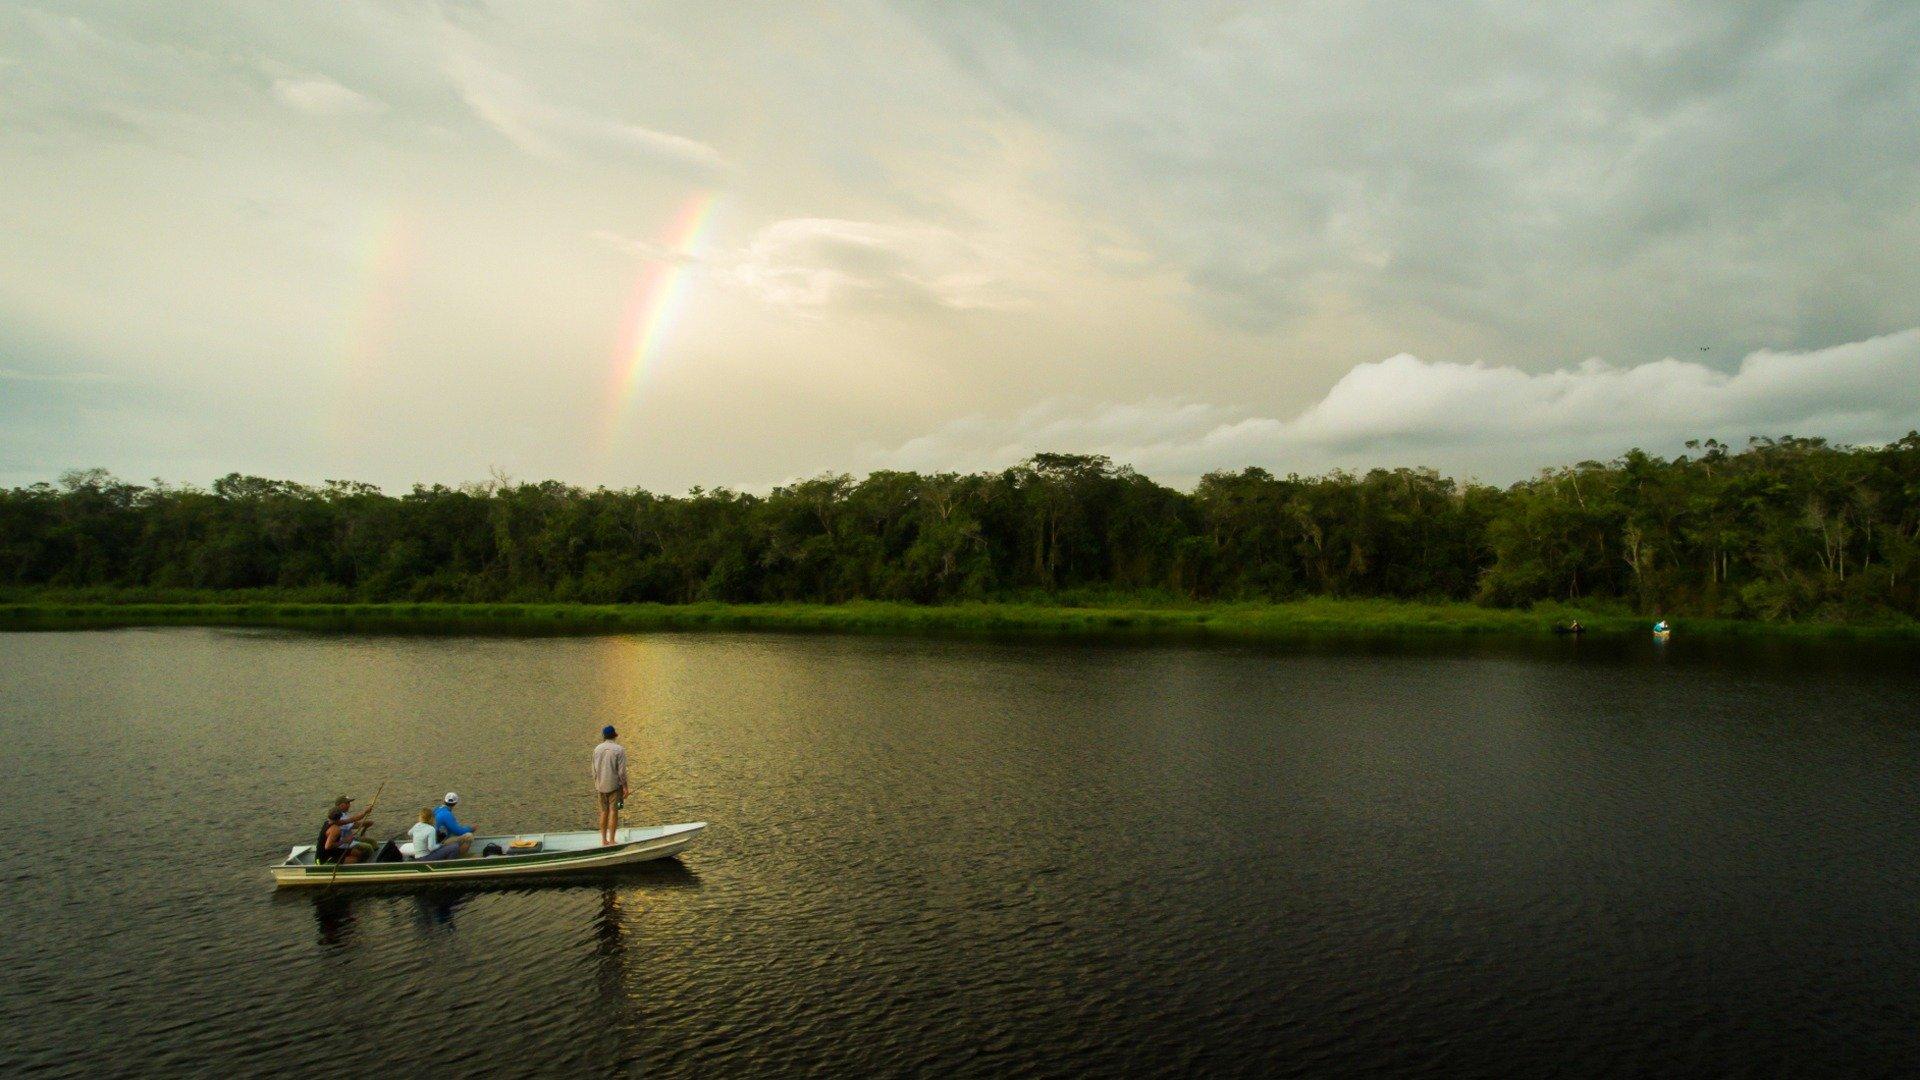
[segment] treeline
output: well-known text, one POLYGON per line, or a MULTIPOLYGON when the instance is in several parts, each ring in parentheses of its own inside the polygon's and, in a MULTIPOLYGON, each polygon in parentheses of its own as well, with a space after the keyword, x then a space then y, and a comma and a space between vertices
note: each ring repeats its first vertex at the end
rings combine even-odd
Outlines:
POLYGON ((204 488, 124 483, 99 470, 69 473, 58 482, 0 491, 0 584, 18 596, 49 590, 283 590, 313 597, 389 601, 917 601, 1121 593, 1229 600, 1328 596, 1466 600, 1511 607, 1542 600, 1611 601, 1649 612, 1770 618, 1920 616, 1920 433, 1883 447, 1849 449, 1806 438, 1756 439, 1739 453, 1711 440, 1670 461, 1634 450, 1614 461, 1557 468, 1505 489, 1459 482, 1422 468, 1280 477, 1258 468, 1208 474, 1190 493, 1166 487, 1102 457, 1045 453, 999 473, 822 476, 759 495, 696 489, 684 496, 573 487, 557 482, 422 486, 397 497, 360 482, 311 486, 233 474, 204 488))

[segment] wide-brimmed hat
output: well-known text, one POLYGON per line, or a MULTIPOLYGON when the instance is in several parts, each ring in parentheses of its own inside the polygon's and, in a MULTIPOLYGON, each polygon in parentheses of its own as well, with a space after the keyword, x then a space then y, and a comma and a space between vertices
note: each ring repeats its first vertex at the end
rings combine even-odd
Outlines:
POLYGON ((342 803, 351 804, 354 800, 350 795, 342 794, 337 796, 329 806, 337 806, 342 803))

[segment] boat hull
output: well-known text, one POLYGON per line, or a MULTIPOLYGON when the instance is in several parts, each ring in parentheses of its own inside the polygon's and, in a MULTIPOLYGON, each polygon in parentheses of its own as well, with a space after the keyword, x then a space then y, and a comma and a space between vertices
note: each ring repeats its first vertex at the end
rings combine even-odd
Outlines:
MULTIPOLYGON (((707 826, 702 822, 620 830, 620 844, 598 847, 596 833, 532 834, 564 844, 590 837, 585 847, 562 847, 525 854, 429 861, 370 862, 341 866, 312 863, 310 848, 295 849, 287 861, 269 868, 277 888, 444 883, 471 880, 550 876, 603 870, 673 856, 687 847, 707 826)), ((483 849, 486 843, 498 843, 503 847, 515 837, 478 837, 474 847, 483 849)))

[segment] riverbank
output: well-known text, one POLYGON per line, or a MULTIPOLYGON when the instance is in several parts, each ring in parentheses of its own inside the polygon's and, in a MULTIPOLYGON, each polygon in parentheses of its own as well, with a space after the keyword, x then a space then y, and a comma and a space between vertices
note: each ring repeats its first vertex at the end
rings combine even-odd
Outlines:
MULTIPOLYGON (((268 601, 161 603, 65 603, 41 600, 0 604, 0 629, 18 630, 190 625, 279 627, 358 632, 482 633, 584 633, 697 630, 759 630, 808 632, 1213 637, 1256 640, 1338 635, 1463 634, 1545 635, 1575 619, 1595 634, 1644 633, 1650 620, 1643 616, 1548 604, 1517 611, 1460 603, 1311 599, 1278 603, 1048 605, 1020 603, 903 604, 899 603, 621 605, 454 603, 312 603, 268 601)), ((1682 619, 1677 623, 1686 635, 1790 637, 1854 637, 1920 639, 1920 622, 1867 625, 1682 619)))

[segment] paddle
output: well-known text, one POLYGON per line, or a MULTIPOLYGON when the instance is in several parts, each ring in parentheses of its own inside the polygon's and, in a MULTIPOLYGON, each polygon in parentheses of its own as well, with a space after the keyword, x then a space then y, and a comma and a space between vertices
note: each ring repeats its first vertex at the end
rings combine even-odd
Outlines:
MULTIPOLYGON (((363 818, 370 815, 384 789, 384 781, 376 788, 376 794, 369 801, 362 813, 363 818)), ((345 863, 345 853, 336 861, 334 870, 330 876, 326 888, 330 890, 333 887, 340 869, 345 863)))

